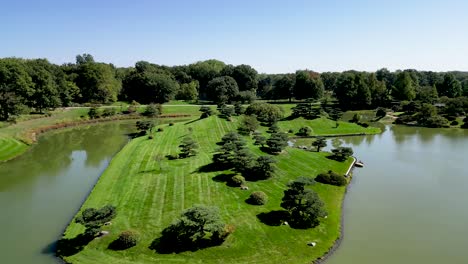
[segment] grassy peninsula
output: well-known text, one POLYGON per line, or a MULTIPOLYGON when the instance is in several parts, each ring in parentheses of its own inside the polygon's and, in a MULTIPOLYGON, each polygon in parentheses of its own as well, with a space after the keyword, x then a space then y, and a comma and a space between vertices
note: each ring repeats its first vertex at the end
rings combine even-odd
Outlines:
MULTIPOLYGON (((350 158, 342 163, 327 158, 331 153, 308 151, 287 147, 281 154, 273 156, 277 169, 271 179, 247 182, 248 190, 228 186, 226 178, 236 174, 234 171, 205 171, 199 169, 211 163, 213 154, 218 147, 216 144, 226 133, 237 130, 239 123, 239 117, 232 117, 231 121, 213 116, 204 119, 159 126, 162 131, 152 132, 153 140, 146 136, 135 138, 117 154, 101 177, 82 208, 98 208, 110 203, 117 208, 117 215, 110 225, 103 228, 111 233, 106 236, 93 240, 82 249, 62 256, 69 263, 174 263, 186 262, 195 263, 309 263, 325 254, 340 235, 341 206, 346 188, 318 183, 310 186, 324 202, 328 217, 322 220, 318 227, 306 229, 296 229, 286 225, 274 225, 261 216, 281 209, 280 204, 288 182, 303 176, 314 177, 318 174, 330 170, 344 174, 352 162, 350 158), (223 221, 234 226, 235 230, 222 245, 193 251, 187 251, 175 254, 160 254, 149 248, 153 240, 159 238, 162 230, 177 218, 183 210, 195 204, 201 204, 219 207, 223 221), (124 230, 132 230, 140 234, 140 240, 136 246, 122 251, 116 251, 108 249, 109 244, 124 230), (182 159, 169 160, 165 156, 179 153, 178 146, 183 138, 189 134, 200 146, 198 155, 182 159), (246 200, 253 191, 262 191, 268 195, 269 200, 265 205, 257 206, 246 204, 246 200), (318 244, 313 248, 306 244, 312 240, 318 244)), ((353 127, 353 133, 376 133, 375 128, 363 128, 355 124, 343 124, 334 130, 338 133, 349 133, 353 127), (347 131, 339 132, 342 127, 347 131)), ((82 225, 72 222, 66 230, 64 238, 71 241, 85 230, 82 225)), ((326 133, 335 126, 335 122, 318 119, 317 124, 311 123, 316 133, 326 133)), ((248 147, 255 155, 265 155, 259 147, 254 145, 251 137, 245 136, 248 147)), ((295 123, 280 123, 281 128, 287 129, 295 123)))

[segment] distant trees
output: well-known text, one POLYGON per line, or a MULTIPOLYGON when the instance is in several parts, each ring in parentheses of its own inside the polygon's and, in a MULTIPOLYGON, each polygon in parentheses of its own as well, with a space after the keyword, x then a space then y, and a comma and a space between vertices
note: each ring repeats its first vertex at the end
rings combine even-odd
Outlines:
POLYGON ((79 216, 75 220, 75 222, 81 224, 85 227, 85 236, 89 236, 93 237, 97 236, 100 231, 101 227, 107 222, 113 219, 116 215, 116 208, 111 205, 107 205, 98 209, 92 208, 88 208, 83 210, 79 216))
POLYGON ((392 95, 395 99, 400 100, 411 100, 415 99, 416 95, 416 91, 417 85, 413 79, 411 77, 410 73, 406 72, 401 72, 396 76, 396 80, 394 86, 393 85, 392 95))
POLYGON ((326 212, 324 208, 324 203, 314 191, 309 189, 305 189, 305 184, 301 182, 292 182, 287 190, 284 191, 284 195, 282 199, 281 207, 287 210, 290 216, 290 224, 303 228, 308 228, 317 226, 320 222, 320 218, 326 216, 326 212))
POLYGON ((451 73, 448 73, 444 74, 443 79, 441 82, 437 84, 437 91, 440 96, 454 97, 461 96, 462 96, 462 86, 460 81, 456 79, 454 75, 451 73))
POLYGON ((229 76, 222 76, 213 79, 207 83, 207 89, 209 98, 214 102, 219 103, 228 103, 234 101, 239 94, 239 89, 235 79, 229 76))
POLYGON ((296 99, 318 99, 322 97, 324 92, 324 86, 322 81, 319 76, 319 74, 311 71, 303 70, 305 71, 297 71, 295 80, 294 89, 294 94, 296 99))
POLYGON ((257 103, 253 103, 248 106, 245 112, 246 115, 255 115, 259 121, 271 124, 283 118, 284 112, 282 108, 276 105, 269 104, 265 103, 261 103, 255 102, 257 103))

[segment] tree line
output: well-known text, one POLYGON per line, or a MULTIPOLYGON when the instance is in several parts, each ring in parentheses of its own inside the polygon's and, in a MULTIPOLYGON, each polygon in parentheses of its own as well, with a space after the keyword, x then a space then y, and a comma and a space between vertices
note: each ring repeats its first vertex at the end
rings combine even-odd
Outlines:
POLYGON ((361 109, 391 106, 392 102, 417 100, 427 103, 433 103, 442 98, 455 98, 468 95, 468 72, 450 72, 442 73, 427 71, 406 70, 391 72, 386 69, 381 69, 375 72, 363 72, 353 71, 320 73, 308 70, 299 70, 294 73, 284 74, 260 74, 249 65, 230 65, 218 60, 208 60, 180 66, 163 66, 144 61, 137 62, 134 67, 116 67, 109 63, 96 62, 91 54, 76 55, 76 62, 56 66, 45 59, 0 58, 0 120, 6 120, 11 116, 27 112, 40 112, 57 107, 63 107, 86 104, 108 104, 118 100, 133 101, 145 104, 154 103, 164 103, 174 99, 191 101, 208 100, 218 104, 238 102, 249 103, 258 98, 270 100, 316 100, 334 96, 342 109, 361 109))

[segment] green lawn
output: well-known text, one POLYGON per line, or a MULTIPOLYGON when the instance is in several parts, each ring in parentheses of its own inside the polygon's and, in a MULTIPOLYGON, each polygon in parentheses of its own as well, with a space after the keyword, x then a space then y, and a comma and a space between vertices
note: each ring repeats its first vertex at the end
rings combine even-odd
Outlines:
MULTIPOLYGON (((153 141, 142 137, 133 140, 120 152, 115 156, 86 201, 82 208, 99 207, 108 204, 116 205, 118 213, 111 225, 104 228, 112 232, 107 236, 93 241, 77 254, 65 259, 73 263, 208 263, 310 263, 325 253, 339 235, 341 211, 341 203, 344 196, 345 188, 325 185, 317 183, 313 187, 324 201, 329 215, 318 227, 305 230, 293 229, 288 226, 269 226, 259 221, 256 216, 260 213, 281 209, 279 205, 287 182, 301 176, 315 176, 319 173, 331 169, 344 174, 351 162, 340 163, 326 158, 327 153, 308 152, 287 147, 286 152, 276 157, 278 169, 273 178, 268 180, 248 183, 250 190, 246 191, 231 187, 219 181, 217 175, 231 172, 196 172, 199 167, 210 163, 216 144, 224 134, 237 128, 236 118, 232 123, 214 116, 206 119, 185 123, 177 123, 173 126, 163 125, 164 131, 155 133, 153 141), (190 207, 195 204, 201 204, 218 206, 226 223, 235 225, 236 229, 221 246, 174 254, 158 254, 148 248, 152 241, 160 236, 160 232, 179 216, 182 210, 190 207), (200 145, 199 154, 195 157, 177 160, 163 159, 160 163, 154 158, 178 153, 178 146, 182 138, 189 133, 188 126, 193 128, 192 136, 200 145), (141 235, 141 240, 136 247, 123 251, 114 251, 107 249, 108 244, 117 237, 118 233, 127 229, 137 230, 141 235), (269 197, 269 202, 263 206, 248 205, 245 201, 252 191, 264 191, 269 197), (315 241, 319 244, 315 247, 307 246, 307 241, 315 241)), ((84 228, 72 222, 66 231, 66 237, 71 238, 82 232, 84 228)), ((247 139, 254 153, 265 155, 247 139)))
POLYGON ((0 137, 0 162, 8 160, 17 156, 21 154, 27 150, 28 147, 29 146, 19 141, 12 138, 6 138, 0 137))
POLYGON ((292 129, 294 134, 298 132, 301 127, 308 126, 312 128, 312 135, 327 135, 350 134, 364 133, 367 134, 376 134, 381 132, 380 128, 372 127, 365 128, 356 124, 352 123, 339 121, 339 125, 337 129, 336 122, 322 117, 313 120, 309 120, 302 118, 298 118, 288 121, 283 121, 277 122, 282 131, 287 131, 292 129))

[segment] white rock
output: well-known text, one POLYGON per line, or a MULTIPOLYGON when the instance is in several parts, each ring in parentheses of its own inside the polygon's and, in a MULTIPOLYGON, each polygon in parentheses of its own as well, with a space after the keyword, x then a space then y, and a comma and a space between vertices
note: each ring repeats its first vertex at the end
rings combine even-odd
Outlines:
POLYGON ((316 246, 316 242, 308 242, 307 245, 314 247, 316 246))

